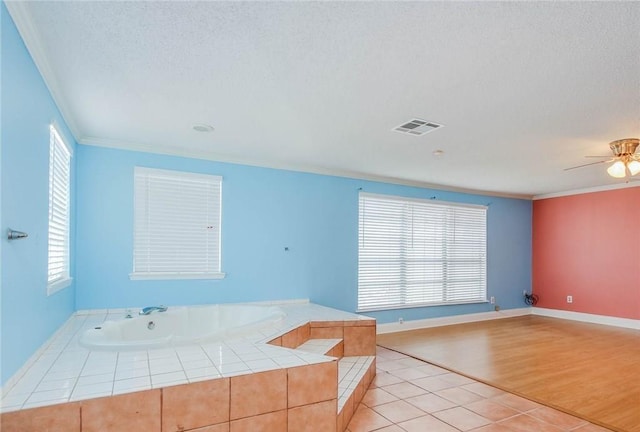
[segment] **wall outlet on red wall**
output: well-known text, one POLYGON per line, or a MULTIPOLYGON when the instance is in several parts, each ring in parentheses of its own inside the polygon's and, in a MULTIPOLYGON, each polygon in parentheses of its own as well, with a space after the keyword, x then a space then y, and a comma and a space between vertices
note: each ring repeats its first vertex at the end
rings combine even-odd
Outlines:
POLYGON ((573 303, 573 297, 570 295, 568 295, 567 298, 567 303, 573 303))

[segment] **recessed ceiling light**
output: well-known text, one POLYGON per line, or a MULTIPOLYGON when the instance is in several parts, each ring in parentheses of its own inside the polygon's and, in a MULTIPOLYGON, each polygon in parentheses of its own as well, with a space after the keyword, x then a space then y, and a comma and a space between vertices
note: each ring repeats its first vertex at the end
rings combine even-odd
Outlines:
POLYGON ((438 150, 434 150, 432 153, 434 156, 439 157, 443 155, 444 155, 444 151, 439 149, 438 150))
POLYGON ((193 127, 194 130, 200 132, 212 132, 214 129, 214 127, 210 125, 204 124, 195 124, 193 127))

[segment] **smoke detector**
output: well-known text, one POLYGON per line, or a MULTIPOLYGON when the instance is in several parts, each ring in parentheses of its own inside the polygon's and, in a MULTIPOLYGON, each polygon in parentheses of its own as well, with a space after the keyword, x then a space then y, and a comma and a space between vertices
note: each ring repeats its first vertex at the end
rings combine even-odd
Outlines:
POLYGON ((198 132, 212 132, 214 129, 214 127, 208 124, 200 123, 193 125, 193 130, 197 131, 198 132))
POLYGON ((443 125, 428 121, 414 118, 409 121, 402 124, 392 129, 395 131, 416 136, 420 136, 433 131, 439 128, 443 127, 443 125))

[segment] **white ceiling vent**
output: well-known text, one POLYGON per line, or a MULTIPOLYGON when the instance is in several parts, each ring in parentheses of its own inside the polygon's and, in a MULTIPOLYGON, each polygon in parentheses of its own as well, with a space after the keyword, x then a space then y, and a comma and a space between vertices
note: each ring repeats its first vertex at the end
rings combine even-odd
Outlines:
POLYGON ((442 127, 443 125, 434 123, 419 119, 413 119, 396 127, 392 130, 399 132, 417 136, 420 136, 442 127))

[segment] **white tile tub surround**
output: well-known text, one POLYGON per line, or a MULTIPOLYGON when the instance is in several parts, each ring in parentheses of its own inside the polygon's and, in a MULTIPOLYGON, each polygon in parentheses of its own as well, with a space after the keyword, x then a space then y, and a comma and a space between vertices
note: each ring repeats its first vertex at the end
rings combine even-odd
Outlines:
POLYGON ((137 313, 135 308, 91 311, 79 311, 73 315, 3 388, 0 412, 7 412, 22 409, 125 393, 219 378, 330 361, 335 359, 316 352, 308 352, 269 345, 265 343, 309 321, 345 321, 371 319, 361 316, 297 300, 284 302, 251 303, 255 304, 280 306, 287 314, 283 320, 246 336, 216 342, 136 351, 91 351, 79 345, 78 338, 83 331, 100 325, 106 320, 122 319, 130 311, 137 313))

